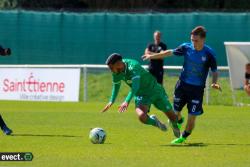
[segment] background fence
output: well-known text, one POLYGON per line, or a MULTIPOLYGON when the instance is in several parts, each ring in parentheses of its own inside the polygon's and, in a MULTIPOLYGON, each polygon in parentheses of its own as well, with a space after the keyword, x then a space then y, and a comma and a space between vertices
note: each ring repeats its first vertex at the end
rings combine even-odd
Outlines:
MULTIPOLYGON (((105 102, 109 100, 111 94, 112 84, 112 77, 110 71, 106 65, 88 65, 82 64, 84 65, 0 65, 0 71, 2 67, 3 68, 81 68, 80 91, 80 101, 87 102, 105 102)), ((233 105, 232 97, 232 93, 230 88, 230 84, 228 74, 228 67, 220 66, 218 69, 221 77, 219 81, 222 85, 223 92, 216 91, 210 88, 211 79, 210 76, 207 80, 207 86, 205 90, 204 102, 205 104, 222 105, 233 105)), ((164 87, 168 94, 171 101, 172 101, 175 84, 178 79, 178 77, 182 68, 181 66, 164 66, 165 73, 164 80, 164 87)), ((123 83, 121 87, 119 95, 117 99, 118 102, 122 102, 126 96, 130 88, 124 83, 123 83)), ((147 68, 147 65, 142 67, 147 68)))
MULTIPOLYGON (((198 13, 108 13, 104 12, 94 13, 47 12, 40 12, 17 10, 12 11, 0 11, 0 20, 2 24, 0 27, 0 44, 12 48, 14 54, 10 57, 0 59, 1 64, 103 64, 107 56, 113 52, 118 52, 128 58, 133 58, 141 61, 140 57, 143 53, 148 43, 152 41, 152 35, 155 30, 160 30, 163 34, 163 41, 166 42, 169 48, 173 48, 184 42, 190 41, 190 32, 196 25, 204 25, 208 31, 207 44, 216 50, 218 63, 221 66, 227 66, 225 51, 223 41, 250 41, 250 13, 208 13, 204 12, 198 13)), ((182 65, 182 58, 168 58, 165 63, 167 65, 182 65)))

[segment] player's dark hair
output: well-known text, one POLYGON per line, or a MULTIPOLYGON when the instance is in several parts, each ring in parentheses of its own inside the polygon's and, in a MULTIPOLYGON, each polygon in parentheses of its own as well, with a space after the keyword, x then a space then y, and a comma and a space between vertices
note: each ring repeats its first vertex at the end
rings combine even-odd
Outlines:
POLYGON ((199 26, 195 27, 191 32, 191 35, 197 35, 201 37, 202 38, 206 38, 206 31, 205 27, 201 26, 199 26))
POLYGON ((246 67, 249 67, 250 65, 250 63, 248 63, 247 62, 246 67))
POLYGON ((114 53, 112 54, 108 57, 106 61, 106 65, 108 65, 112 64, 112 65, 116 63, 117 62, 122 60, 122 56, 121 55, 117 53, 114 53))

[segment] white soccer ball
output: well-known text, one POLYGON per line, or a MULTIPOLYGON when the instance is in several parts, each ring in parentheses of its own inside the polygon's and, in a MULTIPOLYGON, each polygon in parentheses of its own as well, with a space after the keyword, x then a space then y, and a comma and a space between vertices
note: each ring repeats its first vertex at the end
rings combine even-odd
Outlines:
POLYGON ((89 137, 90 141, 94 144, 103 144, 105 142, 106 136, 106 132, 101 128, 98 127, 96 128, 91 129, 90 134, 89 132, 89 137))

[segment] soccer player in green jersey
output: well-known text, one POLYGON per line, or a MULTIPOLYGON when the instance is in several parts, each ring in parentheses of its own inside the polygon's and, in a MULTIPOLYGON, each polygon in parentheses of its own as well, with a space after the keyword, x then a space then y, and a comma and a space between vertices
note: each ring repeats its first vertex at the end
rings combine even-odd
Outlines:
POLYGON ((157 83, 156 79, 135 60, 129 59, 123 59, 121 55, 116 53, 112 53, 108 58, 106 62, 112 72, 113 82, 112 95, 109 102, 102 111, 103 112, 107 111, 112 105, 114 103, 120 88, 121 80, 125 81, 125 82, 131 89, 126 98, 124 102, 119 106, 119 112, 125 112, 127 109, 132 98, 134 97, 136 109, 135 110, 137 114, 140 121, 145 124, 150 125, 157 127, 162 131, 166 131, 167 129, 166 125, 161 122, 155 115, 148 115, 148 110, 150 105, 153 104, 156 108, 160 110, 168 117, 170 121, 170 125, 172 128, 175 136, 178 137, 180 136, 180 131, 177 125, 177 115, 173 111, 172 106, 169 101, 166 93, 164 89, 161 85, 157 83))

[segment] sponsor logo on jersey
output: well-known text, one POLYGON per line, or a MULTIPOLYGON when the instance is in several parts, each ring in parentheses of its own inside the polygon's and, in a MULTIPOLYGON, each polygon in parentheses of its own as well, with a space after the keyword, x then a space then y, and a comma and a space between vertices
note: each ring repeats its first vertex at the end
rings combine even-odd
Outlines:
POLYGON ((202 61, 205 62, 206 61, 206 57, 204 56, 202 56, 202 61))
POLYGON ((137 95, 136 100, 141 101, 143 98, 143 96, 138 96, 137 95))
POLYGON ((174 102, 180 102, 181 99, 179 98, 174 97, 174 102))
POLYGON ((134 69, 133 68, 132 65, 129 65, 128 68, 130 70, 134 69))
POLYGON ((162 49, 162 47, 160 46, 158 46, 157 50, 159 53, 162 49))
POLYGON ((200 102, 199 100, 192 100, 192 103, 197 104, 201 103, 200 102))
POLYGON ((132 84, 132 80, 127 80, 125 81, 129 84, 132 84))

